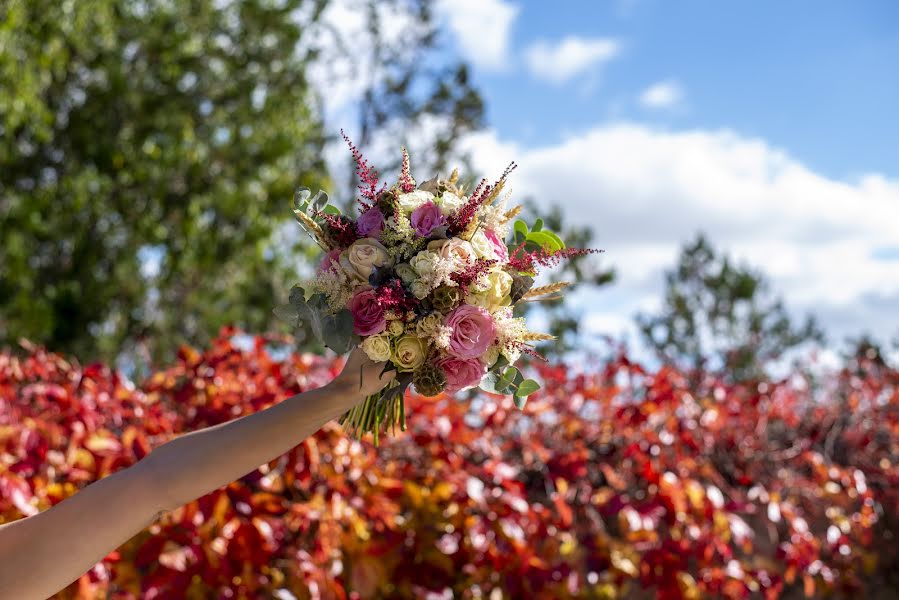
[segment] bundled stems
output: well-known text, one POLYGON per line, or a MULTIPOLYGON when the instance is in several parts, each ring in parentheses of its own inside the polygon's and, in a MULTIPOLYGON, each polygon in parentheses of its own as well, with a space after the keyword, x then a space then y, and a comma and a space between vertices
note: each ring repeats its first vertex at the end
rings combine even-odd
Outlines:
POLYGON ((392 394, 390 398, 385 398, 386 390, 366 397, 365 400, 342 415, 339 421, 354 437, 359 438, 366 433, 372 433, 375 446, 379 446, 379 435, 383 425, 385 431, 391 430, 395 435, 397 423, 402 431, 406 430, 404 394, 392 394))

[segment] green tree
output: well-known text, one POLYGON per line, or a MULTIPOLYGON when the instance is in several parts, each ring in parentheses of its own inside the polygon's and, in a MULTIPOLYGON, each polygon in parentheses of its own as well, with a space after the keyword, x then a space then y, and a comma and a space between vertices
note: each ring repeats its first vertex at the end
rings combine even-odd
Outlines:
POLYGON ((717 254, 702 234, 693 241, 685 245, 674 269, 665 273, 666 287, 663 307, 658 314, 639 314, 637 321, 645 342, 655 351, 661 360, 698 373, 707 370, 720 371, 723 376, 738 381, 760 376, 770 363, 807 342, 823 342, 824 335, 810 315, 801 325, 795 326, 781 300, 771 294, 768 282, 761 273, 745 266, 735 265, 727 256, 717 254))
MULTIPOLYGON (((285 298, 301 267, 316 251, 302 235, 282 235, 292 218, 288 203, 296 186, 330 188, 322 151, 329 139, 322 126, 323 96, 309 84, 310 67, 331 59, 319 42, 327 0, 169 1, 164 0, 71 2, 13 0, 0 5, 0 307, 0 345, 25 337, 86 359, 109 358, 146 346, 157 359, 184 342, 203 344, 223 325, 231 323, 259 332, 274 326, 271 307, 285 298)), ((399 56, 395 50, 374 57, 369 88, 391 92, 366 94, 361 109, 388 97, 396 103, 378 110, 402 116, 410 105, 418 116, 434 111, 477 121, 478 104, 470 88, 458 96, 441 92, 446 71, 431 72, 412 87, 390 87, 396 72, 381 64, 399 56), (454 108, 459 102, 476 107, 472 112, 454 108), (429 80, 434 94, 419 95, 429 80)), ((364 1, 373 38, 389 33, 373 0, 364 1)), ((409 7, 427 17, 427 1, 409 7)), ((406 40, 408 54, 418 56, 413 44, 406 40)), ((388 123, 372 120, 369 131, 388 123)))

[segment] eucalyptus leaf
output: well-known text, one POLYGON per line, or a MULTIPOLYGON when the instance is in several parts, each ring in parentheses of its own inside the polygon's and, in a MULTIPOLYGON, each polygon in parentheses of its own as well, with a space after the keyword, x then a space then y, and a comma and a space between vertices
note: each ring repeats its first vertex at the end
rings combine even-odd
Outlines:
POLYGON ((344 309, 333 315, 327 315, 322 318, 322 343, 339 355, 347 352, 355 345, 357 338, 353 332, 353 317, 349 310, 344 309))
POLYGON ((541 385, 536 381, 532 379, 526 379, 518 384, 515 394, 516 397, 525 397, 534 393, 540 389, 541 385))
POLYGON ((479 384, 480 389, 486 392, 496 394, 503 394, 497 387, 501 375, 493 371, 488 371, 482 378, 479 384))
POLYGON ((294 197, 294 207, 295 209, 305 213, 311 193, 311 190, 307 187, 299 187, 296 191, 294 197))
POLYGON ((322 209, 323 213, 332 215, 336 216, 340 216, 342 214, 340 209, 336 206, 329 204, 322 209))
POLYGON ((525 407, 527 400, 527 396, 513 396, 513 400, 515 405, 518 409, 522 409, 525 407))
POLYGON ((328 196, 326 192, 319 190, 311 200, 310 203, 311 211, 316 212, 321 211, 328 203, 328 196))
POLYGON ((284 304, 276 306, 273 310, 273 314, 279 319, 288 323, 291 327, 295 328, 299 326, 300 313, 293 304, 284 304))

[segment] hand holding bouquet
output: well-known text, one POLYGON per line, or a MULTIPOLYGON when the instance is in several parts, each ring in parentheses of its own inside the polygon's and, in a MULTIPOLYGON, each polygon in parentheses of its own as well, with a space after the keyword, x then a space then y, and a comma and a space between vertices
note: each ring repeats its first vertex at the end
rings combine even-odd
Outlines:
POLYGON ((307 319, 316 338, 339 354, 358 344, 373 361, 387 361, 386 368, 398 371, 392 386, 369 397, 342 417, 341 422, 356 434, 371 431, 376 443, 382 426, 405 428, 403 393, 410 384, 423 396, 453 393, 477 386, 492 393, 512 393, 519 407, 539 386, 512 366, 523 353, 539 356, 531 344, 553 336, 528 331, 523 318, 513 315, 515 303, 554 295, 568 284, 564 282, 532 288, 538 268, 555 265, 560 259, 595 251, 567 248, 555 233, 543 230, 539 220, 532 228, 520 220, 512 222, 522 207, 507 209, 500 195, 514 162, 492 186, 484 179, 468 194, 458 186, 457 170, 447 180, 431 179, 417 186, 410 172, 408 153, 403 150, 403 168, 397 184, 378 187, 378 175, 345 136, 356 161, 360 183, 359 214, 355 219, 340 214, 321 191, 313 197, 308 189, 298 190, 294 211, 299 222, 325 253, 316 277, 305 285, 292 288, 289 304, 276 308, 276 314, 296 325, 307 319), (511 247, 505 244, 511 230, 515 232, 511 247))

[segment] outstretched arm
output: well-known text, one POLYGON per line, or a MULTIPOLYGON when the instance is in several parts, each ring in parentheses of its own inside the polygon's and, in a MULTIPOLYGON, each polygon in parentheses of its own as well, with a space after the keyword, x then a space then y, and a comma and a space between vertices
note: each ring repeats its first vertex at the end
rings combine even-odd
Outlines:
POLYGON ((45 599, 70 584, 105 556, 150 524, 164 511, 171 510, 241 477, 292 448, 324 425, 388 383, 393 373, 381 375, 383 363, 370 362, 359 349, 350 354, 342 373, 329 385, 290 398, 265 410, 225 423, 183 435, 155 449, 141 461, 92 484, 44 512, 0 526, 0 599, 45 599))

